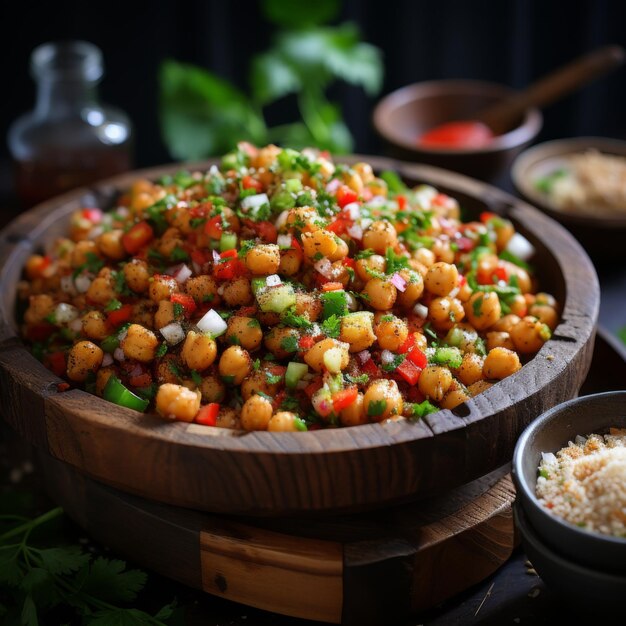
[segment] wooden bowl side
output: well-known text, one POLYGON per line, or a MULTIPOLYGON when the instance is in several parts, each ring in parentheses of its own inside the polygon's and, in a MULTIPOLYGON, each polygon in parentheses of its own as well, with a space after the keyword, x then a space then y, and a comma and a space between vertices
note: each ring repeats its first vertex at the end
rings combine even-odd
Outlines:
MULTIPOLYGON (((96 479, 123 490, 155 500, 210 511, 265 515, 319 511, 351 511, 372 508, 440 492, 485 474, 511 459, 514 443, 526 424, 550 407, 574 396, 585 378, 591 359, 599 302, 599 288, 594 268, 578 244, 558 225, 529 206, 486 184, 434 168, 357 155, 351 161, 368 160, 377 169, 395 169, 410 182, 428 182, 460 198, 463 205, 476 211, 488 209, 510 217, 537 248, 541 279, 563 304, 562 322, 529 366, 453 411, 445 410, 419 421, 300 433, 241 433, 180 422, 170 423, 117 406, 79 390, 57 393, 56 384, 61 381, 39 364, 19 340, 14 319, 15 289, 25 260, 48 239, 63 232, 69 214, 87 202, 103 205, 138 176, 155 177, 178 170, 179 164, 137 172, 108 180, 91 190, 82 189, 45 203, 16 219, 0 236, 0 389, 7 400, 5 418, 31 442, 96 479)), ((190 165, 207 168, 210 163, 190 165)))

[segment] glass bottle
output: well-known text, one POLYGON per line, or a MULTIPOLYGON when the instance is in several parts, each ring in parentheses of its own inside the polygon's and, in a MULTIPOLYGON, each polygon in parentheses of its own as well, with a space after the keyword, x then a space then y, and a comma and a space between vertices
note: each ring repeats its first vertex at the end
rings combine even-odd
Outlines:
POLYGON ((27 207, 60 193, 127 170, 131 168, 131 123, 125 113, 115 108, 99 104, 97 97, 97 86, 103 75, 102 52, 94 45, 82 40, 44 44, 36 48, 31 55, 31 73, 37 84, 37 96, 34 110, 18 118, 9 129, 8 140, 9 148, 16 165, 15 177, 17 194, 21 203, 27 207))

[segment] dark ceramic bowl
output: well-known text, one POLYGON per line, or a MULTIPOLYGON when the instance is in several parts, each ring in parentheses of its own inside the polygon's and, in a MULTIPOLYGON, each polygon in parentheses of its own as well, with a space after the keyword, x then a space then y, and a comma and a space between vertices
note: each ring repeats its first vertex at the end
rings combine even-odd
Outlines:
MULTIPOLYGON (((539 533, 533 528, 519 503, 514 504, 514 517, 517 528, 520 532, 524 549, 533 566, 544 581, 552 590, 569 600, 568 606, 571 612, 582 610, 609 616, 624 615, 624 597, 626 593, 626 576, 604 572, 580 565, 577 561, 568 559, 557 553, 541 540, 539 533)), ((606 624, 604 620, 597 622, 597 618, 588 622, 585 618, 584 623, 599 623, 606 624)))
POLYGON ((542 126, 542 115, 536 108, 529 109, 508 132, 497 137, 486 148, 469 150, 451 149, 425 149, 418 146, 417 139, 426 131, 440 124, 454 120, 471 119, 481 110, 515 93, 512 89, 494 83, 465 80, 440 80, 412 84, 397 90, 384 97, 375 108, 373 118, 375 128, 384 140, 388 150, 394 157, 437 166, 489 181, 493 180, 507 170, 514 159, 538 134, 542 126))
POLYGON ((626 157, 626 142, 602 137, 582 137, 551 141, 537 145, 523 152, 514 162, 511 173, 513 182, 518 192, 530 203, 539 208, 566 227, 580 242, 592 258, 600 261, 622 259, 626 258, 626 247, 624 243, 626 236, 626 206, 622 216, 609 216, 566 212, 553 205, 548 195, 536 188, 537 180, 566 165, 568 157, 575 153, 583 152, 589 149, 594 149, 602 153, 626 157))
POLYGON ((543 414, 526 428, 519 439, 514 452, 512 472, 517 491, 517 500, 529 522, 540 540, 560 555, 583 566, 605 572, 618 573, 626 576, 626 538, 620 538, 587 531, 561 519, 539 504, 535 494, 536 481, 542 452, 555 453, 578 435, 585 436, 592 433, 605 434, 611 426, 626 428, 626 391, 617 391, 582 397, 562 403, 543 414))

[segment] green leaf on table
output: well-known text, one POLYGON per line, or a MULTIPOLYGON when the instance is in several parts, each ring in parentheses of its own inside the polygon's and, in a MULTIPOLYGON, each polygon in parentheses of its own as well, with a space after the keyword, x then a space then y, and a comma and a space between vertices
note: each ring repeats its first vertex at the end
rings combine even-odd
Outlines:
POLYGON ((52 548, 40 550, 39 555, 42 561, 42 565, 52 574, 67 574, 78 570, 89 562, 90 556, 82 551, 81 546, 68 546, 66 547, 52 548))
POLYGON ((119 560, 110 560, 99 556, 90 566, 81 585, 81 591, 93 595, 110 603, 125 602, 133 601, 146 583, 147 575, 141 570, 126 570, 126 562, 119 560))
POLYGON ((4 546, 0 548, 0 583, 5 583, 12 586, 15 586, 19 585, 23 575, 19 565, 18 557, 20 553, 19 548, 14 546, 4 546))
POLYGON ((113 609, 98 611, 86 622, 87 626, 150 626, 154 625, 154 618, 147 613, 136 609, 131 609, 115 608, 113 609))
POLYGON ((339 0, 317 0, 313 3, 307 3, 293 2, 293 0, 262 0, 261 7, 263 13, 267 19, 277 25, 294 28, 298 28, 317 25, 330 21, 338 15, 341 6, 339 0))
POLYGON ((21 589, 31 596, 37 607, 44 609, 55 606, 60 602, 61 598, 55 585, 55 581, 48 571, 42 568, 32 567, 24 576, 20 584, 21 589))
POLYGON ((298 92, 302 85, 301 79, 296 69, 281 55, 273 51, 259 55, 253 59, 251 71, 251 83, 254 99, 261 104, 266 104, 292 93, 298 92))
POLYGON ((168 60, 163 63, 160 70, 160 118, 163 136, 173 156, 180 159, 196 159, 225 152, 233 148, 237 141, 248 140, 258 143, 264 142, 265 125, 259 115, 254 111, 244 95, 227 82, 199 67, 168 60))
POLYGON ((620 340, 626 345, 626 326, 623 327, 617 331, 617 335, 620 340))
POLYGON ((24 601, 21 613, 21 626, 39 626, 37 611, 35 604, 31 595, 27 595, 24 600, 24 601))

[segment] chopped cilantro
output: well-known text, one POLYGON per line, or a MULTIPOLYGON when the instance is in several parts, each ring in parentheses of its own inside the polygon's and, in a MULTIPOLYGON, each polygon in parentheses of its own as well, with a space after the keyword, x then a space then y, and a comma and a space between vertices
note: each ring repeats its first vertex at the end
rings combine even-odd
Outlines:
POLYGON ((191 228, 195 230, 196 229, 201 226, 202 226, 206 223, 207 219, 202 217, 198 217, 196 218, 191 218, 189 222, 191 228))
POLYGON ((231 345, 240 345, 240 340, 238 336, 234 334, 232 334, 228 336, 228 340, 231 345))
POLYGON ((381 399, 379 400, 374 400, 369 403, 367 411, 367 415, 371 417, 379 416, 383 414, 387 407, 387 403, 385 399, 381 399))
POLYGON ((404 361, 406 357, 406 354, 396 354, 391 362, 387 363, 381 365, 381 369, 387 372, 391 372, 397 369, 404 361))
POLYGON ((408 257, 401 255, 396 255, 391 247, 387 247, 385 255, 386 263, 386 274, 392 274, 408 267, 408 257))
POLYGON ((329 337, 337 339, 340 336, 341 320, 337 315, 333 314, 322 322, 322 329, 325 334, 329 337))
POLYGON ((233 375, 222 375, 221 377, 224 382, 228 384, 233 384, 235 379, 235 376, 233 375))
POLYGON ((118 310, 122 307, 122 303, 118 300, 117 299, 113 299, 105 306, 104 311, 106 312, 110 312, 118 310))
POLYGON ((241 243, 240 249, 238 252, 238 257, 242 258, 246 256, 249 251, 254 248, 257 244, 255 240, 246 240, 241 243))
POLYGON ((367 384, 369 381, 369 376, 366 374, 362 374, 358 376, 353 376, 349 374, 346 374, 345 377, 347 381, 347 382, 355 384, 367 384))
POLYGON ((266 379, 269 385, 270 384, 275 384, 279 383, 282 379, 282 375, 275 375, 268 372, 266 372, 266 379))
POLYGON ((298 336, 291 334, 286 336, 282 339, 280 343, 280 347, 287 352, 292 353, 298 351, 298 336))
POLYGON ((113 271, 112 276, 116 293, 123 295, 132 295, 131 291, 127 285, 125 277, 123 271, 113 271))
POLYGON ((297 315, 294 308, 290 308, 285 311, 281 314, 281 322, 289 326, 296 328, 300 328, 307 329, 311 328, 313 324, 305 317, 297 315))
POLYGON ((258 357, 253 363, 253 368, 256 372, 257 371, 260 369, 260 360, 258 357))
POLYGON ((260 323, 257 319, 253 318, 248 321, 247 326, 253 328, 258 328, 260 327, 260 323))
POLYGON ((483 296, 481 295, 473 301, 472 306, 474 315, 477 317, 483 316, 482 315, 483 296))
POLYGON ((357 260, 368 258, 374 255, 375 253, 373 249, 369 248, 368 248, 358 252, 355 256, 354 254, 354 259, 357 260))
POLYGON ((293 411, 299 409, 300 405, 298 399, 292 396, 287 396, 282 402, 280 406, 281 410, 293 411))
POLYGON ((179 262, 189 260, 189 255, 186 250, 178 246, 176 246, 172 251, 170 255, 170 259, 175 262, 179 262))
POLYGON ((440 410, 439 408, 431 403, 427 400, 422 401, 424 402, 418 403, 409 403, 405 405, 408 416, 413 419, 417 419, 422 418, 429 414, 439 412, 440 410))
POLYGON ((407 191, 407 187, 406 186, 398 174, 394 171, 390 170, 387 170, 380 173, 380 178, 385 181, 390 192, 395 193, 401 193, 407 191))
POLYGON ((261 391, 257 390, 254 393, 254 395, 257 395, 271 402, 273 400, 272 396, 269 395, 261 391))
POLYGON ((202 384, 203 380, 201 375, 195 370, 191 370, 190 374, 192 380, 196 386, 200 386, 202 384))
POLYGON ((508 261, 528 271, 532 272, 532 267, 528 263, 512 253, 504 249, 498 256, 502 259, 508 261))
POLYGON ((181 317, 184 313, 184 306, 177 302, 173 304, 173 311, 174 315, 176 318, 181 317))
POLYGON ((164 342, 158 346, 155 352, 155 356, 160 358, 164 356, 167 352, 168 351, 168 347, 166 343, 164 342))
POLYGON ((181 379, 182 375, 180 370, 178 366, 173 360, 170 360, 167 362, 168 368, 173 375, 179 379, 181 379))

